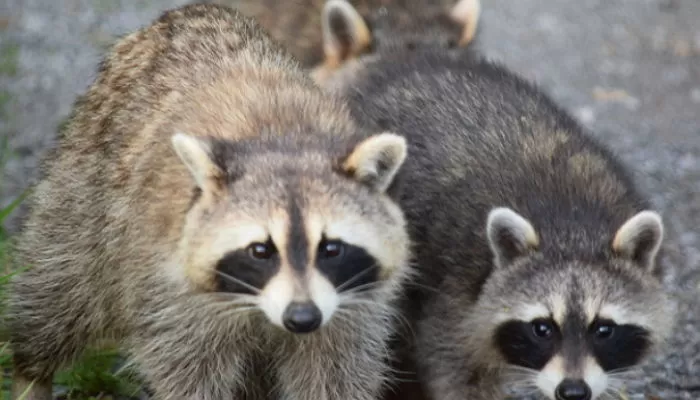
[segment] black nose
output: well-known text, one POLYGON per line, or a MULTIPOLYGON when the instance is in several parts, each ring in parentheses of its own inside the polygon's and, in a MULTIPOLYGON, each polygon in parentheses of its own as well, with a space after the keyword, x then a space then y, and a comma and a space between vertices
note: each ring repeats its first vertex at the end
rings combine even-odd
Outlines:
POLYGON ((283 325, 290 331, 294 333, 308 333, 314 331, 321 325, 322 319, 322 314, 318 307, 312 302, 301 303, 295 302, 288 305, 283 315, 283 325))
POLYGON ((584 380, 565 379, 560 383, 556 389, 556 396, 557 400, 590 400, 592 395, 589 387, 584 380))

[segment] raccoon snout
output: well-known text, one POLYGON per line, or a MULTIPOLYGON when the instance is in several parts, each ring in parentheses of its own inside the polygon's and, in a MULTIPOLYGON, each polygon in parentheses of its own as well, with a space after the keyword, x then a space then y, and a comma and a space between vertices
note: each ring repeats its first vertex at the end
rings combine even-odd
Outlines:
POLYGON ((581 380, 565 379, 557 386, 555 393, 557 400, 590 400, 592 396, 591 390, 585 381, 581 380))
POLYGON ((289 304, 285 310, 282 318, 284 327, 291 332, 296 333, 309 333, 319 328, 322 322, 322 314, 319 308, 312 302, 294 302, 289 304))

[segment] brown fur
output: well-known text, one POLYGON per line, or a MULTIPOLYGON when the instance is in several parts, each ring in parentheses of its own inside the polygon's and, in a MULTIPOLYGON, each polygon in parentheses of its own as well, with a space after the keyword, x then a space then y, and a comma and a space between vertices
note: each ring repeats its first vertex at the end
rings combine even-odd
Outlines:
POLYGON ((339 71, 346 75, 348 69, 343 67, 360 63, 360 59, 386 52, 413 52, 429 49, 442 49, 448 51, 458 52, 467 47, 474 47, 481 10, 480 0, 459 0, 448 3, 419 0, 387 1, 375 8, 368 14, 344 0, 328 0, 323 11, 322 25, 324 46, 324 60, 312 70, 312 76, 317 83, 326 86, 338 80, 339 71))
POLYGON ((373 52, 378 41, 383 45, 393 37, 411 35, 415 42, 430 41, 432 45, 444 46, 450 41, 466 46, 471 41, 471 37, 462 37, 461 23, 450 18, 450 14, 458 0, 353 0, 349 1, 369 27, 372 37, 370 41, 362 43, 355 51, 356 54, 346 54, 349 58, 341 60, 330 60, 324 53, 324 41, 322 35, 322 11, 327 0, 211 0, 209 2, 228 5, 238 9, 246 16, 254 17, 270 34, 273 38, 284 46, 306 67, 322 67, 318 70, 334 70, 342 63, 362 53, 373 52))
MULTIPOLYGON (((341 166, 350 153, 359 165, 366 161, 352 150, 368 136, 358 129, 341 102, 317 89, 294 61, 251 20, 222 6, 196 5, 168 11, 152 25, 120 39, 102 62, 99 76, 78 103, 56 149, 45 159, 43 177, 30 200, 31 213, 18 240, 16 263, 32 267, 13 281, 9 306, 9 326, 15 366, 14 399, 34 381, 28 399, 50 400, 51 379, 57 368, 76 359, 87 345, 109 337, 122 343, 159 399, 200 399, 261 398, 273 392, 288 400, 346 398, 372 400, 381 388, 387 369, 383 359, 386 338, 391 332, 392 300, 406 271, 408 245, 402 215, 390 196, 374 186, 370 178, 384 182, 388 176, 358 176, 341 166), (260 313, 237 310, 231 298, 211 292, 216 276, 211 264, 234 246, 220 235, 240 226, 266 227, 270 235, 283 235, 278 247, 296 233, 287 205, 292 201, 302 205, 302 220, 343 221, 352 227, 369 228, 355 238, 360 246, 371 240, 386 247, 369 251, 380 263, 386 285, 366 296, 367 304, 349 308, 326 328, 308 335, 293 335, 270 324, 260 313), (211 159, 198 160, 204 184, 197 188, 192 174, 173 149, 170 138, 180 131, 202 142, 211 159), (266 388, 247 387, 252 369, 269 374, 259 381, 272 381, 266 388)), ((395 151, 389 165, 398 167, 406 154, 395 151)), ((283 252, 281 271, 289 271, 290 254, 283 252)), ((394 140, 391 149, 401 149, 402 143, 394 140)), ((378 158, 369 150, 367 160, 378 158)))

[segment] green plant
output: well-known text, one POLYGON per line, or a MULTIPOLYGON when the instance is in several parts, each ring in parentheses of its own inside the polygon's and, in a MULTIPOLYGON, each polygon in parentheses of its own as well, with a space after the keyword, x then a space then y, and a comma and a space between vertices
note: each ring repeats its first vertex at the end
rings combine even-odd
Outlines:
POLYGON ((18 71, 19 56, 20 48, 18 44, 12 43, 8 43, 0 47, 0 74, 12 77, 16 75, 18 71))
MULTIPOLYGON (((65 399, 86 400, 102 398, 133 398, 140 390, 138 381, 133 373, 127 369, 117 369, 122 361, 118 352, 113 349, 102 350, 90 349, 79 362, 70 368, 56 374, 54 383, 56 387, 65 389, 65 399)), ((3 226, 3 222, 24 200, 29 193, 28 189, 16 199, 4 208, 0 208, 0 321, 5 313, 5 300, 6 288, 12 277, 25 271, 27 267, 13 268, 10 263, 10 236, 3 226)), ((4 324, 0 323, 0 389, 0 398, 8 399, 10 395, 12 362, 12 357, 7 340, 7 336, 4 324)), ((7 140, 3 137, 0 141, 0 170, 10 154, 7 150, 7 140)))
POLYGON ((122 361, 119 352, 113 349, 103 350, 90 349, 84 356, 79 363, 67 370, 59 372, 56 376, 54 381, 55 385, 68 388, 67 399, 88 399, 95 395, 106 394, 117 396, 133 397, 140 392, 140 386, 135 377, 129 369, 118 369, 119 363, 122 361))

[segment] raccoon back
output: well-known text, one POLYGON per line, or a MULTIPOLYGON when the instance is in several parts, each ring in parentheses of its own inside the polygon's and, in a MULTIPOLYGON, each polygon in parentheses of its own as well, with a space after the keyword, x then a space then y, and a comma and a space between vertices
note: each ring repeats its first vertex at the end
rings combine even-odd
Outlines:
POLYGON ((422 254, 439 257, 431 267, 433 279, 439 279, 442 266, 468 259, 471 266, 450 273, 463 274, 475 294, 490 272, 492 256, 485 238, 485 221, 490 208, 501 206, 511 207, 530 219, 543 237, 555 239, 546 241, 558 257, 586 254, 605 248, 610 235, 629 217, 646 206, 625 169, 610 151, 603 147, 538 88, 498 65, 484 60, 477 53, 448 54, 440 50, 414 54, 392 54, 369 62, 344 90, 358 118, 374 123, 380 129, 389 129, 407 136, 411 151, 406 167, 408 189, 401 202, 413 226, 419 261, 422 254))

